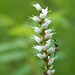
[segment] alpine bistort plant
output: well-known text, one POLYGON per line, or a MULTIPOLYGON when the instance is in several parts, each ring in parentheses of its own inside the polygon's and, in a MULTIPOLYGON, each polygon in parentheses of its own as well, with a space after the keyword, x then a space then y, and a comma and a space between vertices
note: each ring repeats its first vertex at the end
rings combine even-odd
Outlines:
POLYGON ((53 34, 56 34, 52 31, 54 31, 53 27, 52 29, 47 29, 49 25, 52 21, 48 19, 50 18, 46 18, 47 14, 48 13, 51 11, 48 11, 48 7, 45 8, 47 9, 42 9, 40 5, 37 3, 38 4, 34 3, 32 4, 37 10, 38 12, 39 10, 40 14, 39 16, 34 16, 34 15, 31 17, 29 18, 35 21, 40 24, 40 27, 32 27, 36 33, 37 33, 42 36, 40 37, 33 35, 33 40, 34 38, 36 42, 40 44, 39 46, 35 46, 32 48, 34 48, 40 53, 37 54, 37 58, 38 57, 44 61, 45 63, 44 62, 45 70, 43 73, 43 75, 53 75, 55 71, 53 68, 53 63, 55 59, 55 57, 54 57, 56 53, 58 45, 56 44, 52 45, 54 46, 51 45, 52 39, 53 34), (51 57, 50 57, 53 53, 54 55, 51 57))

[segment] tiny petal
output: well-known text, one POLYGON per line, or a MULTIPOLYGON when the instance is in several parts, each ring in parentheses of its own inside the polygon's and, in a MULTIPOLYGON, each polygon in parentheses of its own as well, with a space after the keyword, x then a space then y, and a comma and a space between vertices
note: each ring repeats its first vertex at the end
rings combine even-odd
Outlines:
POLYGON ((51 47, 48 51, 48 54, 50 54, 54 52, 55 52, 55 48, 51 47))
POLYGON ((48 63, 48 65, 52 65, 55 59, 56 58, 51 58, 48 63))
POLYGON ((49 67, 50 71, 53 67, 53 65, 52 65, 49 67))
POLYGON ((56 71, 54 70, 48 70, 47 73, 49 75, 54 75, 52 74, 56 71))
POLYGON ((42 59, 46 58, 46 54, 44 52, 43 54, 40 53, 36 55, 41 59, 42 59))
POLYGON ((40 5, 38 3, 36 4, 33 3, 32 5, 38 10, 36 11, 41 11, 42 9, 40 5))
POLYGON ((40 43, 41 41, 42 40, 38 37, 34 35, 32 36, 34 36, 33 39, 35 39, 36 42, 40 43))
POLYGON ((36 16, 33 15, 33 17, 29 17, 29 19, 32 19, 38 23, 40 23, 40 19, 36 16))
POLYGON ((34 31, 39 34, 41 34, 41 30, 37 27, 31 27, 34 28, 34 31))

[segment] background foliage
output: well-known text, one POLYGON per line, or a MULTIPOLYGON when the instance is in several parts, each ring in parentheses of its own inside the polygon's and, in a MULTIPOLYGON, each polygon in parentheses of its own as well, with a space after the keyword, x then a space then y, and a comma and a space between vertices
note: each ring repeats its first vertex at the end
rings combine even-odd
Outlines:
POLYGON ((32 45, 34 44, 38 44, 32 39, 31 38, 32 34, 36 34, 31 27, 32 26, 37 25, 37 23, 35 23, 31 20, 28 20, 28 16, 32 16, 32 14, 36 15, 39 14, 35 8, 31 6, 31 3, 35 1, 37 4, 37 2, 43 7, 41 8, 46 8, 47 5, 52 11, 52 12, 48 14, 48 17, 51 17, 52 23, 49 27, 55 27, 57 34, 53 36, 53 40, 55 37, 59 42, 59 51, 56 56, 57 59, 56 59, 54 63, 54 67, 56 70, 55 74, 53 75, 75 75, 75 0, 0 0, 0 75, 43 75, 43 70, 44 68, 43 63, 45 63, 36 57, 36 51, 30 47, 34 46, 32 45))

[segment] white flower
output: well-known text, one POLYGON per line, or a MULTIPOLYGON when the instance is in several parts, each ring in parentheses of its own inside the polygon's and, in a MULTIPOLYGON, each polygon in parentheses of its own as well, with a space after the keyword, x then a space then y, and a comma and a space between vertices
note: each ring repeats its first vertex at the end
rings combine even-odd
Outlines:
POLYGON ((40 46, 34 46, 33 48, 37 49, 40 53, 42 51, 42 47, 40 46))
POLYGON ((52 65, 55 59, 56 58, 51 58, 48 63, 48 65, 52 65))
POLYGON ((39 34, 41 34, 41 30, 37 27, 31 27, 34 28, 34 31, 39 34))
POLYGON ((49 48, 50 44, 50 42, 46 44, 44 45, 46 46, 42 46, 42 49, 45 51, 49 48))
POLYGON ((44 21, 45 22, 49 21, 49 19, 47 18, 45 18, 44 21))
POLYGON ((46 21, 49 25, 52 21, 47 18, 45 18, 44 22, 46 23, 46 21))
POLYGON ((38 4, 31 4, 39 11, 43 10, 42 9, 41 6, 37 3, 38 4))
POLYGON ((54 70, 48 70, 47 73, 49 75, 54 75, 52 74, 56 71, 54 70))
POLYGON ((35 47, 32 47, 36 49, 40 52, 45 49, 45 46, 33 46, 35 47))
POLYGON ((50 33, 52 34, 47 34, 45 35, 45 39, 51 39, 53 34, 55 33, 50 33))
POLYGON ((46 43, 51 43, 51 39, 50 38, 47 42, 46 40, 46 43))
POLYGON ((40 17, 41 19, 45 19, 46 16, 48 16, 44 13, 40 13, 40 17))
POLYGON ((42 24, 42 27, 43 29, 47 29, 48 26, 51 22, 51 20, 48 20, 47 18, 43 21, 46 22, 42 24))
POLYGON ((34 46, 33 48, 37 49, 39 52, 44 51, 48 50, 46 49, 49 48, 49 44, 44 45, 46 46, 34 46))
POLYGON ((45 52, 46 50, 46 46, 42 46, 42 48, 45 52))
POLYGON ((38 37, 34 35, 32 36, 34 36, 33 39, 35 39, 36 42, 40 43, 41 41, 42 40, 38 37))
POLYGON ((49 29, 45 31, 45 33, 50 34, 52 31, 52 29, 49 29))
POLYGON ((51 47, 48 51, 49 54, 53 53, 54 51, 55 53, 55 48, 51 47))
POLYGON ((45 8, 47 9, 42 9, 42 13, 40 14, 40 18, 43 19, 45 19, 47 15, 48 11, 48 7, 45 8))
POLYGON ((41 59, 42 59, 46 58, 46 54, 44 52, 43 54, 40 53, 36 55, 41 59))
POLYGON ((53 65, 52 65, 49 67, 50 71, 53 67, 53 65))
POLYGON ((47 29, 48 25, 47 23, 43 23, 42 26, 43 29, 47 29))
POLYGON ((38 17, 33 15, 33 17, 29 17, 29 19, 32 19, 38 23, 40 22, 40 19, 38 17))
POLYGON ((46 50, 49 48, 50 44, 51 43, 47 43, 45 46, 46 50))
POLYGON ((48 7, 45 8, 47 9, 42 9, 42 13, 43 13, 47 14, 48 12, 48 7))

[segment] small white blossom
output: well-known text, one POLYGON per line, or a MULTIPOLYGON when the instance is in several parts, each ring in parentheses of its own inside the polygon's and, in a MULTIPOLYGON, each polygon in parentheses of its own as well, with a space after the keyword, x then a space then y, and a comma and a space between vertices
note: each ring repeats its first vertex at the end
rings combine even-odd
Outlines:
POLYGON ((46 51, 46 46, 42 46, 43 51, 46 51))
POLYGON ((34 35, 32 36, 34 36, 33 39, 35 39, 36 42, 40 43, 41 41, 42 40, 38 37, 34 35))
POLYGON ((50 24, 52 21, 47 18, 46 19, 45 17, 44 22, 50 24))
POLYGON ((40 19, 38 17, 33 15, 33 17, 29 17, 29 19, 32 19, 38 23, 40 22, 40 19))
POLYGON ((47 29, 48 26, 51 22, 51 20, 45 20, 45 23, 42 24, 42 28, 45 29, 47 29))
POLYGON ((42 26, 43 29, 47 29, 48 25, 47 23, 43 23, 42 26))
POLYGON ((53 34, 55 33, 50 33, 52 34, 47 34, 45 35, 45 39, 51 39, 53 34))
POLYGON ((40 53, 43 49, 42 48, 42 46, 34 46, 33 48, 37 49, 40 53))
POLYGON ((48 16, 44 13, 40 13, 40 17, 41 19, 45 19, 46 16, 48 16))
POLYGON ((44 52, 43 54, 40 53, 36 55, 41 59, 42 59, 46 58, 46 54, 44 52))
POLYGON ((44 21, 45 22, 49 21, 49 19, 47 18, 45 18, 44 21))
POLYGON ((45 31, 45 33, 50 34, 52 31, 52 29, 49 29, 45 31))
POLYGON ((41 19, 45 19, 47 15, 48 11, 48 7, 45 8, 47 9, 42 9, 42 13, 40 13, 40 17, 41 19))
POLYGON ((44 51, 48 50, 46 49, 49 48, 49 44, 44 45, 46 46, 42 46, 43 51, 44 51))
POLYGON ((49 75, 54 75, 52 74, 56 71, 54 70, 48 70, 47 73, 49 75))
POLYGON ((48 7, 45 8, 47 9, 42 9, 42 13, 43 13, 47 14, 48 12, 48 7))
POLYGON ((48 63, 48 65, 52 65, 55 59, 56 58, 51 58, 48 63))
POLYGON ((49 48, 50 44, 51 43, 47 43, 45 46, 46 50, 49 48))
POLYGON ((49 48, 50 44, 50 42, 46 44, 44 45, 46 46, 42 46, 42 49, 45 51, 49 48))
POLYGON ((50 54, 54 52, 55 52, 55 48, 51 47, 48 51, 48 54, 50 54))
POLYGON ((34 31, 39 34, 41 33, 41 30, 37 27, 31 27, 34 28, 34 31))
POLYGON ((41 11, 42 10, 41 6, 37 3, 38 4, 31 4, 38 10, 36 11, 41 11))
POLYGON ((44 50, 45 52, 46 48, 45 46, 33 46, 35 47, 32 47, 36 49, 40 52, 44 50))
POLYGON ((49 67, 50 71, 53 67, 53 65, 52 65, 49 67))

